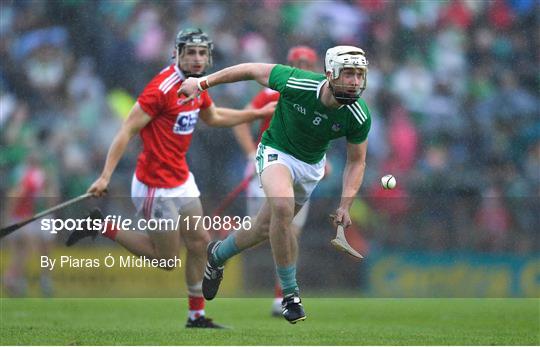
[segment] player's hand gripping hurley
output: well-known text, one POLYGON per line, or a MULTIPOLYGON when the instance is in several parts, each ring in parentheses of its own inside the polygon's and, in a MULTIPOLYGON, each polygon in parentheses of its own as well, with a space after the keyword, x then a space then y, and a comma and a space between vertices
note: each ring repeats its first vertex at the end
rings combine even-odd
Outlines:
MULTIPOLYGON (((331 240, 331 244, 337 249, 344 252, 349 254, 354 257, 359 259, 363 259, 363 256, 354 249, 350 245, 346 239, 344 232, 344 226, 342 222, 337 222, 337 230, 336 237, 331 240)), ((333 219, 336 217, 333 215, 329 216, 333 219)))

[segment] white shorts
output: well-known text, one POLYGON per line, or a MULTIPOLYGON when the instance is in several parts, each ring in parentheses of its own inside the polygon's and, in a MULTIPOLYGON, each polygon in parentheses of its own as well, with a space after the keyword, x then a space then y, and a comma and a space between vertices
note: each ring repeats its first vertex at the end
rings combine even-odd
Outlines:
MULTIPOLYGON (((265 199, 265 195, 264 191, 260 185, 260 181, 258 176, 253 176, 246 190, 247 200, 247 212, 250 217, 255 217, 262 206, 265 199)), ((294 218, 292 223, 299 228, 302 229, 306 223, 309 211, 309 201, 306 201, 300 210, 294 218)))
POLYGON ((184 207, 193 202, 199 200, 200 192, 196 184, 193 174, 189 171, 189 176, 186 182, 179 186, 172 188, 159 188, 149 187, 138 180, 135 174, 133 176, 131 191, 132 201, 138 213, 147 219, 176 219, 179 213, 184 207))
POLYGON ((256 159, 257 160, 256 167, 259 177, 266 168, 274 164, 281 164, 287 167, 291 173, 293 184, 295 203, 299 205, 304 205, 308 200, 311 194, 324 175, 326 157, 316 164, 308 164, 288 154, 268 146, 259 144, 256 159))

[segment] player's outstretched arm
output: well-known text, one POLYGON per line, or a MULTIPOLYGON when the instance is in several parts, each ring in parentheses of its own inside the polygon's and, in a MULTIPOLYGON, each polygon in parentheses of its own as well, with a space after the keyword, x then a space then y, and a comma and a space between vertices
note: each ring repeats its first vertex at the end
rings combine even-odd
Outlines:
POLYGON ((209 107, 200 111, 200 116, 204 122, 211 126, 218 127, 229 127, 254 120, 260 118, 268 117, 272 115, 275 109, 277 102, 273 102, 260 109, 249 109, 239 110, 227 108, 215 107, 213 104, 209 107))
POLYGON ((353 201, 362 183, 366 164, 367 140, 359 144, 347 143, 347 159, 343 174, 342 194, 340 204, 335 214, 334 223, 342 223, 346 227, 350 225, 351 221, 349 211, 353 201))
POLYGON ((130 139, 142 129, 152 118, 144 112, 137 102, 131 110, 128 116, 117 133, 109 149, 104 167, 100 177, 91 185, 87 192, 99 197, 104 195, 105 193, 111 177, 117 165, 125 151, 130 139))
POLYGON ((267 88, 271 71, 276 64, 254 63, 245 63, 223 69, 207 76, 199 78, 195 78, 191 77, 184 81, 178 91, 178 96, 184 96, 188 97, 182 102, 187 103, 202 91, 214 86, 221 84, 249 80, 254 80, 267 88))

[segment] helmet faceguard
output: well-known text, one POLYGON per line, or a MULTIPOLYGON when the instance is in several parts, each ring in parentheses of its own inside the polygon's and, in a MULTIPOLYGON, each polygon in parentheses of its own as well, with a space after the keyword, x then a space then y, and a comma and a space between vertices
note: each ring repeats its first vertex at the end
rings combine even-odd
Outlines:
POLYGON ((333 95, 340 104, 352 104, 360 97, 367 86, 367 68, 368 62, 362 49, 352 46, 337 46, 327 50, 325 58, 325 71, 331 74, 329 79, 327 76, 330 89, 333 95), (361 69, 363 72, 363 84, 354 93, 347 90, 351 87, 337 81, 341 77, 341 71, 346 68, 361 69))
POLYGON ((178 59, 181 59, 182 55, 185 51, 185 48, 189 46, 202 47, 206 47, 208 50, 208 61, 204 71, 200 73, 194 73, 190 71, 182 71, 186 77, 200 77, 206 74, 206 69, 212 66, 213 42, 209 38, 207 34, 200 29, 191 29, 185 29, 179 32, 176 37, 175 43, 175 47, 178 59))

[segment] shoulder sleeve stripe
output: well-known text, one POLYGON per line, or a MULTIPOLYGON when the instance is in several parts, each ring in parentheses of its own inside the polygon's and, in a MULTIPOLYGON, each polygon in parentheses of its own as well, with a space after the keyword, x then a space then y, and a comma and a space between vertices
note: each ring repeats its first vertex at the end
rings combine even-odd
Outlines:
POLYGON ((159 88, 160 89, 164 88, 164 87, 170 80, 171 79, 175 77, 175 74, 171 74, 171 75, 163 80, 160 85, 159 88))
POLYGON ((305 82, 301 82, 289 80, 287 83, 299 86, 313 87, 317 87, 317 84, 309 83, 305 82))
POLYGON ((356 106, 356 103, 354 103, 350 105, 349 109, 354 113, 356 117, 361 119, 363 121, 365 120, 362 116, 358 110, 355 106, 356 106))
POLYGON ((292 77, 290 77, 289 82, 293 81, 300 82, 310 83, 314 84, 318 84, 319 82, 320 81, 309 79, 303 79, 292 77))
POLYGON ((354 103, 356 104, 353 104, 360 112, 363 117, 363 119, 367 120, 367 118, 368 118, 366 114, 358 102, 354 103))
POLYGON ((358 116, 364 121, 368 120, 367 119, 367 116, 365 114, 361 109, 360 105, 356 103, 355 103, 350 106, 356 111, 358 116))
POLYGON ((180 81, 180 77, 177 77, 179 78, 173 80, 167 87, 164 91, 165 95, 170 89, 173 89, 171 88, 175 86, 174 85, 180 81))
POLYGON ((315 91, 318 89, 315 87, 305 87, 296 85, 292 85, 288 83, 285 85, 290 88, 297 89, 313 91, 315 91))
POLYGON ((360 118, 358 113, 357 112, 352 106, 353 105, 347 105, 347 107, 351 113, 360 124, 361 125, 365 122, 360 118))
POLYGON ((167 93, 172 87, 175 84, 180 80, 180 77, 177 75, 175 74, 165 80, 160 86, 159 89, 165 93, 167 93))
POLYGON ((352 113, 355 118, 359 123, 361 126, 363 123, 356 114, 357 113, 352 112, 352 113))

